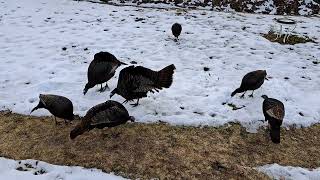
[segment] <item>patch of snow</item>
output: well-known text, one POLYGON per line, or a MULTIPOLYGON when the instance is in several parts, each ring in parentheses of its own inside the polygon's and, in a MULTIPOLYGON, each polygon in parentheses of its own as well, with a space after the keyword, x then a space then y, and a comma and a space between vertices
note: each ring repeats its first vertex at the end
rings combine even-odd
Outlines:
MULTIPOLYGON (((138 122, 156 122, 160 120, 174 125, 217 126, 230 122, 239 122, 252 131, 263 124, 262 101, 261 95, 265 94, 270 97, 279 99, 285 104, 286 112, 284 126, 294 125, 307 126, 320 122, 320 102, 318 96, 320 85, 320 66, 311 62, 320 60, 319 39, 314 43, 291 45, 283 45, 269 42, 259 34, 269 32, 270 25, 274 25, 275 16, 190 10, 179 15, 174 10, 146 9, 134 7, 119 7, 102 4, 64 0, 11 0, 2 2, 0 8, 1 15, 0 28, 0 108, 11 110, 18 113, 29 114, 32 108, 37 105, 39 93, 51 93, 65 96, 72 100, 76 114, 84 115, 88 109, 97 104, 108 100, 110 91, 99 93, 97 87, 93 88, 84 96, 82 91, 87 81, 87 68, 95 53, 102 51, 108 51, 124 62, 136 61, 139 65, 158 70, 170 64, 175 64, 176 69, 172 86, 141 100, 139 107, 132 107, 128 104, 124 104, 131 115, 135 116, 138 122), (238 95, 230 97, 231 92, 239 86, 242 78, 246 73, 258 69, 266 69, 270 80, 265 82, 260 89, 256 90, 253 98, 240 99, 238 95), (178 43, 174 42, 170 27, 175 22, 182 23, 183 30, 178 43), (244 108, 234 111, 228 104, 233 104, 244 108), (145 20, 136 22, 134 18, 145 18, 145 20), (203 71, 204 67, 208 67, 210 71, 203 71)), ((299 22, 295 33, 313 38, 320 37, 320 19, 315 17, 291 17, 299 22)), ((116 87, 118 74, 122 66, 108 83, 111 90, 116 87)), ((50 115, 47 110, 37 110, 34 115, 50 115)), ((116 94, 112 99, 121 102, 125 100, 116 94)))
POLYGON ((0 179, 7 180, 22 180, 20 179, 27 180, 120 180, 125 179, 119 176, 113 175, 115 174, 110 174, 104 173, 100 170, 96 169, 86 169, 81 167, 63 166, 54 165, 46 163, 41 161, 31 160, 27 160, 17 161, 4 158, 0 157, 0 179))
POLYGON ((278 164, 272 164, 270 165, 265 165, 257 168, 257 170, 258 170, 266 174, 271 178, 277 180, 285 179, 286 180, 316 180, 320 179, 320 168, 314 169, 309 169, 298 167, 286 166, 282 166, 278 164))

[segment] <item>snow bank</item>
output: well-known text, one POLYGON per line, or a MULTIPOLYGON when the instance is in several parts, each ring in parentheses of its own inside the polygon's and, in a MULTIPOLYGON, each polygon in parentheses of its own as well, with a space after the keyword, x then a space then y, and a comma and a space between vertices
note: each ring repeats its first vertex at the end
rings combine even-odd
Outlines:
MULTIPOLYGON (((270 42, 259 35, 269 31, 270 26, 275 24, 272 16, 204 11, 189 11, 177 16, 176 12, 156 9, 144 9, 133 7, 118 7, 93 3, 64 0, 11 0, 2 2, 0 8, 0 109, 9 109, 18 113, 29 114, 31 109, 37 105, 39 93, 50 93, 66 96, 73 101, 76 114, 84 115, 89 108, 109 99, 110 90, 100 94, 97 88, 90 89, 85 97, 82 92, 87 80, 86 74, 88 66, 94 54, 100 51, 109 51, 124 62, 136 61, 140 65, 157 70, 174 63, 176 67, 173 85, 168 89, 163 90, 140 100, 140 106, 132 108, 129 104, 125 105, 131 115, 135 116, 138 122, 154 122, 161 120, 176 125, 190 125, 199 126, 203 125, 218 126, 230 122, 239 122, 253 131, 263 124, 262 101, 261 95, 265 94, 270 97, 279 99, 285 104, 286 114, 283 125, 309 126, 320 121, 320 102, 318 97, 320 86, 320 65, 314 63, 319 62, 320 52, 319 42, 294 45, 282 45, 270 42), (230 97, 231 92, 239 86, 242 78, 246 73, 258 69, 266 69, 270 80, 265 82, 260 89, 255 91, 254 98, 239 99, 239 96, 230 97), (170 28, 174 22, 182 23, 183 30, 179 43, 174 42, 170 28), (234 111, 228 104, 239 107, 246 106, 234 111), (137 17, 145 20, 136 21, 137 17), (210 71, 204 71, 205 66, 210 71)), ((299 22, 295 32, 313 38, 320 37, 320 18, 292 17, 299 22)), ((109 82, 111 90, 116 87, 119 70, 109 82)), ((34 115, 50 115, 47 110, 37 110, 34 115)), ((112 99, 123 103, 123 98, 115 95, 112 99)))
POLYGON ((288 180, 316 180, 320 179, 320 168, 314 169, 309 169, 298 167, 287 166, 283 166, 276 164, 270 164, 272 165, 267 165, 256 168, 260 171, 266 174, 270 177, 277 180, 283 179, 288 180))
POLYGON ((94 169, 85 169, 81 167, 60 166, 49 164, 41 161, 31 160, 16 161, 0 157, 0 179, 7 180, 55 180, 115 180, 120 180, 125 179, 111 174, 104 173, 100 170, 94 169))

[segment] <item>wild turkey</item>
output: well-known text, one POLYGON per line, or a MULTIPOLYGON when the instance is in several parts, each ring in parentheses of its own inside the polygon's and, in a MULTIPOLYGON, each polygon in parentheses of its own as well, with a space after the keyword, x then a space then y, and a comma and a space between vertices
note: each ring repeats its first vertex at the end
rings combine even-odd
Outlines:
POLYGON ((55 123, 57 124, 56 116, 57 117, 63 119, 66 123, 66 120, 72 121, 74 118, 73 109, 73 105, 71 101, 67 98, 62 96, 57 95, 45 94, 41 94, 40 93, 39 98, 40 99, 38 105, 31 110, 30 114, 34 111, 41 108, 47 109, 54 117, 55 123))
POLYGON ((182 28, 182 26, 178 23, 174 23, 171 28, 172 32, 172 33, 176 38, 177 39, 179 38, 177 37, 181 34, 182 28))
POLYGON ((253 94, 254 90, 255 90, 261 87, 261 86, 264 82, 265 79, 267 79, 266 76, 267 74, 265 70, 258 70, 256 71, 250 72, 245 75, 242 80, 240 87, 235 90, 231 95, 233 97, 236 93, 240 93, 245 92, 239 97, 244 98, 246 91, 251 90, 252 90, 252 94, 248 96, 251 97, 253 97, 253 94))
POLYGON ((72 130, 70 134, 70 138, 73 139, 87 131, 89 131, 95 128, 102 129, 105 127, 112 127, 120 125, 125 123, 129 120, 133 122, 135 121, 134 117, 130 116, 129 116, 128 112, 125 107, 121 104, 115 101, 110 100, 103 103, 97 105, 88 110, 86 114, 83 118, 81 122, 72 130))
POLYGON ((282 124, 285 113, 284 104, 280 101, 276 99, 271 98, 267 98, 269 97, 265 95, 261 96, 264 98, 263 105, 263 111, 265 118, 266 121, 268 121, 270 128, 270 135, 272 142, 276 143, 280 143, 280 127, 282 124))
POLYGON ((147 93, 157 91, 157 92, 163 88, 168 88, 171 86, 173 79, 173 75, 175 68, 173 64, 166 67, 159 71, 154 71, 144 67, 140 66, 134 67, 136 66, 130 66, 125 68, 120 71, 117 87, 110 93, 110 98, 115 94, 120 95, 126 99, 124 102, 125 103, 132 100, 137 99, 137 103, 130 105, 137 106, 139 103, 139 99, 143 97, 147 97, 147 93))
POLYGON ((111 79, 114 75, 117 68, 121 65, 127 65, 124 63, 119 61, 115 56, 108 52, 99 52, 94 55, 94 59, 89 65, 87 74, 88 82, 85 86, 84 90, 83 91, 84 95, 86 94, 88 90, 98 84, 100 84, 101 85, 100 92, 102 92, 108 88, 107 81, 111 79), (106 81, 106 84, 104 88, 102 88, 102 84, 105 83, 106 81))

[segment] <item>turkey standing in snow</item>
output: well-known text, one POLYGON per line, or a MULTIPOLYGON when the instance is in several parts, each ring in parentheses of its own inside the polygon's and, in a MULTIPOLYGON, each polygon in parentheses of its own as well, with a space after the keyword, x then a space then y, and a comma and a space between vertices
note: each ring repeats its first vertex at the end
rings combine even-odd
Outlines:
POLYGON ((250 72, 245 75, 242 80, 240 87, 235 90, 231 95, 233 97, 236 93, 240 93, 245 92, 239 97, 244 98, 246 91, 251 90, 252 90, 252 94, 248 96, 251 97, 253 97, 253 94, 254 90, 255 90, 261 87, 261 86, 264 82, 265 79, 267 79, 266 76, 267 74, 265 70, 258 70, 256 71, 250 72))
POLYGON ((119 61, 115 56, 108 52, 99 52, 94 55, 94 59, 90 64, 88 68, 87 76, 88 78, 88 82, 85 86, 84 90, 83 91, 84 95, 86 94, 88 90, 96 85, 100 84, 101 86, 100 92, 102 92, 108 88, 107 81, 111 79, 114 75, 117 68, 121 65, 127 65, 124 63, 119 61), (103 89, 102 86, 103 83, 107 83, 103 89))
POLYGON ((179 35, 180 35, 182 30, 182 26, 178 23, 174 23, 171 28, 172 32, 172 33, 176 38, 177 41, 179 35))
POLYGON ((173 79, 173 75, 175 68, 173 64, 166 67, 159 71, 154 71, 144 67, 140 66, 134 67, 136 66, 130 66, 125 68, 120 71, 117 87, 110 93, 110 99, 114 94, 118 94, 127 99, 123 102, 125 103, 132 100, 137 99, 137 103, 131 105, 136 106, 139 104, 139 99, 143 97, 147 97, 147 93, 157 91, 157 92, 163 88, 168 88, 171 86, 173 79))
POLYGON ((110 100, 103 103, 97 105, 88 110, 88 111, 79 124, 72 130, 70 134, 70 138, 73 139, 87 131, 89 131, 95 128, 102 129, 105 127, 114 127, 125 123, 129 120, 133 122, 135 121, 134 117, 130 116, 129 116, 128 112, 125 107, 121 104, 115 101, 110 100))
POLYGON ((39 97, 40 100, 38 105, 34 108, 32 110, 30 113, 30 114, 34 111, 41 108, 47 109, 54 117, 55 122, 57 125, 57 122, 56 117, 64 119, 65 123, 66 121, 67 120, 72 121, 74 118, 73 109, 73 105, 71 101, 67 98, 62 96, 47 94, 40 94, 39 97))
POLYGON ((267 97, 269 96, 263 95, 262 98, 264 98, 263 105, 263 111, 265 118, 266 121, 268 121, 270 129, 270 135, 272 142, 276 143, 280 143, 280 127, 282 124, 285 113, 284 104, 280 101, 276 99, 270 98, 267 97))

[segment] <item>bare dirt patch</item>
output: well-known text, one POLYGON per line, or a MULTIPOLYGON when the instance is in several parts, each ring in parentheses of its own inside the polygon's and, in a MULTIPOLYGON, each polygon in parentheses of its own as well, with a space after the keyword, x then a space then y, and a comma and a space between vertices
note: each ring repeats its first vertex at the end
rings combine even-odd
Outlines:
POLYGON ((289 38, 287 38, 285 42, 283 40, 285 35, 284 34, 277 38, 277 34, 273 32, 270 32, 266 34, 262 34, 262 36, 272 42, 276 42, 282 44, 286 44, 293 45, 301 43, 306 43, 310 42, 315 43, 315 41, 309 38, 310 37, 302 36, 294 35, 294 34, 289 36, 289 38))
POLYGON ((246 132, 244 128, 236 123, 228 127, 214 128, 204 128, 169 126, 165 124, 150 124, 132 123, 110 129, 96 130, 86 133, 73 141, 69 140, 69 131, 79 122, 74 122, 70 125, 61 124, 56 127, 51 117, 35 117, 1 112, 0 117, 0 156, 16 159, 35 159, 61 165, 77 165, 92 168, 98 168, 108 172, 113 171, 125 177, 148 179, 152 178, 171 179, 269 179, 263 174, 256 171, 252 167, 273 163, 310 168, 320 167, 320 143, 319 139, 320 125, 315 125, 309 128, 282 130, 281 144, 277 145, 270 142, 266 132, 263 128, 257 133, 253 134, 246 132))

